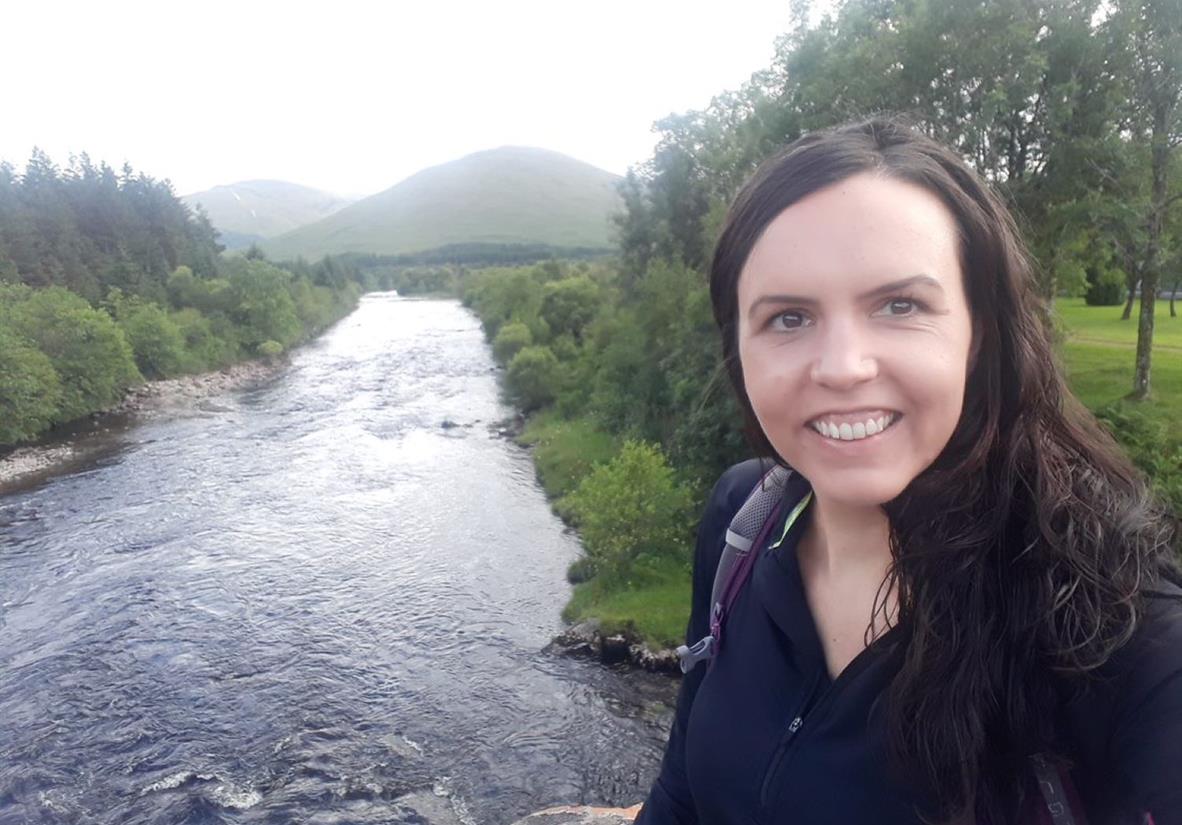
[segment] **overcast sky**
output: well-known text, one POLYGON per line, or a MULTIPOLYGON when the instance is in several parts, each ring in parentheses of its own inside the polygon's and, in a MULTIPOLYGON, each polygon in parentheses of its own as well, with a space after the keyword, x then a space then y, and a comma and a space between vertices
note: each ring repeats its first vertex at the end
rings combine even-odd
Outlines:
POLYGON ((72 152, 120 166, 125 160, 153 177, 170 179, 180 195, 244 179, 273 177, 353 196, 381 191, 420 169, 482 149, 508 144, 548 147, 618 173, 649 156, 654 145, 653 122, 669 113, 704 108, 716 93, 739 87, 753 72, 770 65, 775 38, 790 27, 786 0, 582 2, 404 2, 204 0, 200 2, 54 2, 50 0, 11 0, 0 7, 0 77, 5 78, 4 115, 0 125, 0 158, 21 167, 37 145, 63 166, 72 152))

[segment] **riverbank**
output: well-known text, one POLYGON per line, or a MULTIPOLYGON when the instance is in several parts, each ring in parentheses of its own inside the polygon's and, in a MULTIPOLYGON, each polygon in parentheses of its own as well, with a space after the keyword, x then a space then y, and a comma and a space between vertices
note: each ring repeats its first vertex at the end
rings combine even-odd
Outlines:
POLYGON ((95 436, 122 428, 134 421, 180 408, 193 406, 208 398, 225 392, 244 388, 271 379, 288 365, 286 357, 239 362, 221 370, 147 382, 129 389, 118 404, 61 427, 33 444, 18 446, 0 454, 0 494, 28 483, 33 483, 82 462, 105 445, 95 436))

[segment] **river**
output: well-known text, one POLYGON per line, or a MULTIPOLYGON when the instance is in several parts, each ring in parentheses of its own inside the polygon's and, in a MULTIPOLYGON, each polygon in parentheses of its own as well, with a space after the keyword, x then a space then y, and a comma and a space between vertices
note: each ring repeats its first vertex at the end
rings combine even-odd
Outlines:
POLYGON ((629 804, 641 800, 657 768, 669 718, 670 679, 543 654, 570 590, 563 575, 579 546, 548 508, 527 452, 496 434, 494 424, 513 412, 498 399, 496 370, 476 319, 454 300, 410 300, 377 292, 321 338, 295 352, 289 369, 267 383, 124 429, 86 466, 0 498, 0 823, 53 822, 117 823, 398 823, 501 825, 539 808, 564 803, 629 804))

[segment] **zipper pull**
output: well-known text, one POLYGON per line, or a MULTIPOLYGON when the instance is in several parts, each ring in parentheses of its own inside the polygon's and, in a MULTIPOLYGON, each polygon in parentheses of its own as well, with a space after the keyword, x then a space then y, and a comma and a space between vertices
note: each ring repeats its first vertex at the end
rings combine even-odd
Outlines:
POLYGON ((802 727, 803 721, 802 716, 796 716, 791 722, 788 728, 790 734, 794 734, 802 727))

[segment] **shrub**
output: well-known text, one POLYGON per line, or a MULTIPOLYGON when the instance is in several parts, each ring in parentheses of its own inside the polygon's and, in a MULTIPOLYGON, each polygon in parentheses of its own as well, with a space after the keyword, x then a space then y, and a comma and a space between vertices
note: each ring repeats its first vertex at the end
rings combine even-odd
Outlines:
POLYGON ((1093 267, 1088 267, 1087 272, 1088 287, 1085 296, 1085 304, 1092 306, 1111 306, 1123 304, 1125 295, 1125 284, 1122 276, 1119 272, 1093 267))
POLYGON ((161 307, 153 303, 132 298, 121 301, 116 308, 116 320, 131 346, 138 369, 147 378, 165 378, 183 371, 185 359, 185 339, 177 325, 161 307))
POLYGON ((132 350, 123 332, 105 311, 95 310, 81 297, 59 287, 52 287, 31 292, 27 301, 14 309, 14 329, 48 357, 60 379, 62 392, 58 421, 68 421, 105 408, 118 401, 126 388, 143 380, 135 364, 132 350))
POLYGON ((0 328, 0 444, 12 444, 34 437, 49 427, 57 419, 61 397, 60 380, 48 357, 11 332, 0 328))
POLYGON ((1109 429, 1124 448, 1134 463, 1148 478, 1157 494, 1178 517, 1182 517, 1182 444, 1169 437, 1167 425, 1151 418, 1116 401, 1097 410, 1096 415, 1109 429))
POLYGON ((232 262, 233 271, 230 278, 230 292, 235 302, 231 315, 240 328, 240 340, 249 349, 256 350, 259 345, 268 340, 275 340, 286 346, 298 341, 303 331, 290 290, 292 278, 289 273, 263 260, 248 260, 239 258, 232 262))
POLYGON ((623 583, 646 576, 647 570, 669 559, 688 560, 689 532, 687 528, 691 503, 688 491, 676 481, 673 471, 658 446, 627 440, 615 458, 593 470, 566 499, 577 518, 588 560, 583 567, 590 566, 603 581, 623 583))
POLYGON ((283 351, 283 347, 279 342, 272 340, 266 340, 257 347, 258 354, 263 357, 268 359, 272 359, 280 355, 283 351))
POLYGON ((533 337, 527 325, 518 321, 513 321, 504 324, 497 333, 493 343, 493 353, 496 360, 503 364, 510 362, 519 351, 533 342, 533 337))
POLYGON ((529 346, 520 350, 509 363, 506 379, 506 385, 512 399, 527 412, 543 407, 553 401, 559 375, 557 358, 546 346, 529 346))

